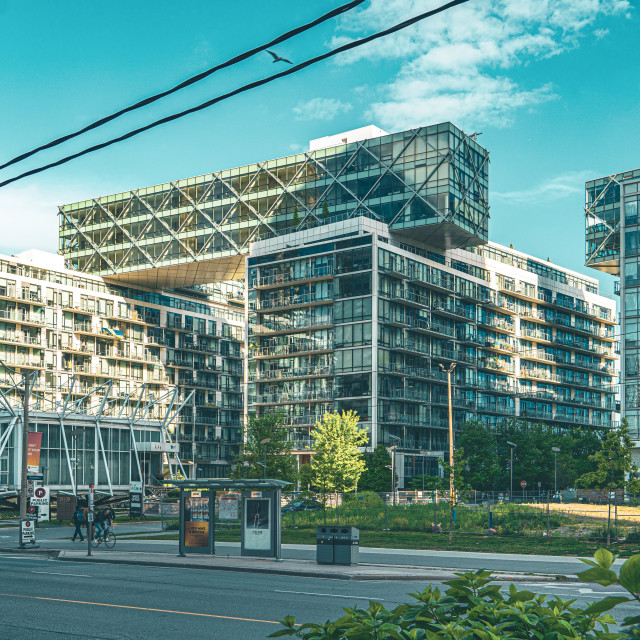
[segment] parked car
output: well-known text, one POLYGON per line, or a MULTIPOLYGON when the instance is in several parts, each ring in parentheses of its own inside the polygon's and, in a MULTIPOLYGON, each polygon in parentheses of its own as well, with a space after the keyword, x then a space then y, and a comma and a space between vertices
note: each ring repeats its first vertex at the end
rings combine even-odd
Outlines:
POLYGON ((316 500, 312 499, 308 499, 304 500, 301 500, 289 502, 289 503, 281 508, 281 512, 283 513, 295 511, 310 511, 320 509, 323 507, 322 503, 316 500))

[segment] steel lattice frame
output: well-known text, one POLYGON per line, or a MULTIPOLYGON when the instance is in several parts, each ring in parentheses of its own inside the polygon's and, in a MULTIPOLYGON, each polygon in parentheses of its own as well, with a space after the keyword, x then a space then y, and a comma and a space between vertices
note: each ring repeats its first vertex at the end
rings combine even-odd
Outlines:
POLYGON ((616 275, 620 273, 619 261, 620 255, 620 214, 613 221, 607 221, 598 210, 609 190, 615 185, 620 186, 619 173, 605 177, 606 182, 596 197, 590 202, 587 194, 585 206, 585 231, 587 235, 595 227, 600 227, 595 231, 598 235, 598 242, 592 250, 590 250, 588 240, 586 246, 586 266, 599 269, 610 271, 616 275), (615 263, 606 269, 601 265, 605 263, 615 263), (611 252, 611 256, 607 256, 607 252, 611 252))
POLYGON ((147 189, 96 199, 78 209, 70 205, 60 207, 61 227, 61 252, 73 262, 86 258, 86 262, 75 264, 79 270, 106 276, 193 262, 246 254, 251 242, 266 234, 273 236, 337 220, 342 216, 363 215, 386 222, 393 229, 401 226, 413 203, 418 201, 433 214, 431 220, 458 225, 463 220, 472 245, 486 241, 489 214, 486 173, 489 154, 470 136, 448 124, 412 130, 391 136, 371 139, 332 149, 308 152, 276 161, 262 162, 252 165, 246 185, 239 192, 232 183, 240 170, 215 172, 202 177, 177 181, 159 186, 156 192, 147 189), (422 164, 427 170, 426 180, 412 186, 405 176, 405 152, 419 137, 426 157, 422 164), (391 178, 406 198, 400 209, 389 219, 384 219, 370 201, 391 197, 380 189, 385 178, 391 178), (346 175, 359 157, 366 160, 366 179, 373 179, 366 192, 360 195, 346 183, 346 175), (327 221, 322 216, 323 204, 333 189, 343 190, 341 206, 346 204, 346 213, 331 212, 327 221), (448 203, 455 192, 456 207, 440 210, 429 200, 429 195, 446 194, 448 203), (384 160, 371 149, 380 144, 398 147, 389 160, 384 160), (298 224, 294 227, 294 215, 280 210, 288 199, 300 213, 298 224), (221 220, 214 220, 213 207, 231 201, 221 220), (336 171, 330 170, 330 160, 340 153, 346 160, 336 171), (145 216, 137 233, 132 233, 126 226, 140 216, 145 216), (449 133, 450 141, 446 148, 439 147, 437 141, 439 133, 449 133), (287 181, 277 173, 284 168, 295 169, 287 181), (222 190, 223 197, 215 204, 211 197, 216 187, 222 190), (261 177, 266 177, 271 186, 255 191, 261 177), (258 209, 258 200, 265 202, 272 198, 272 202, 264 212, 258 209), (175 229, 167 220, 172 216, 179 216, 179 225, 175 229), (447 179, 438 176, 438 170, 447 165, 447 179), (185 205, 176 207, 170 203, 175 196, 185 205), (225 245, 220 252, 213 247, 220 240, 225 245), (92 236, 94 231, 103 234, 99 242, 92 236), (237 221, 241 211, 249 218, 237 221), (153 207, 148 200, 160 197, 153 207), (307 197, 309 190, 318 192, 311 198, 307 197), (196 198, 192 187, 201 188, 196 198), (96 223, 93 214, 99 214, 102 218, 96 223), (117 251, 122 252, 118 259, 113 259, 117 251), (163 238, 158 246, 158 232, 163 238), (120 212, 113 212, 117 203, 120 212))
MULTIPOLYGON (((33 408, 32 418, 34 422, 41 420, 58 421, 73 492, 76 493, 75 476, 73 472, 69 445, 65 428, 66 423, 80 420, 89 423, 88 428, 94 428, 97 436, 96 446, 104 464, 109 494, 113 496, 113 490, 107 457, 101 431, 102 421, 109 421, 112 426, 128 427, 131 438, 131 446, 139 477, 143 474, 134 432, 134 425, 159 426, 164 443, 178 445, 176 430, 176 440, 172 439, 169 428, 185 405, 189 402, 194 393, 192 390, 176 408, 180 392, 176 386, 157 398, 148 393, 146 382, 124 398, 109 398, 113 385, 112 380, 97 386, 79 399, 71 399, 77 378, 74 374, 71 379, 67 393, 62 401, 53 401, 32 390, 30 396, 30 403, 33 408), (146 417, 150 409, 156 405, 167 406, 164 417, 160 422, 146 417), (117 413, 109 409, 118 402, 123 402, 122 408, 117 413)), ((4 429, 0 438, 0 458, 8 444, 16 425, 21 424, 22 418, 22 403, 15 393, 20 384, 18 382, 6 391, 0 390, 0 423, 8 421, 8 427, 4 429)), ((175 464, 167 455, 167 464, 171 479, 176 480, 178 467, 182 475, 186 478, 185 470, 177 453, 175 464)), ((94 484, 98 485, 98 469, 96 465, 94 484)))

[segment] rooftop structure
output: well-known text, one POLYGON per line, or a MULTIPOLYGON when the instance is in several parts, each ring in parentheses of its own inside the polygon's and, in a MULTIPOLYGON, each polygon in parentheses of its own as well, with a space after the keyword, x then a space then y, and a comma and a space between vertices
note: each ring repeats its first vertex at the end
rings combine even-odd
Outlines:
POLYGON ((182 287, 243 278, 244 260, 252 242, 362 215, 385 223, 394 232, 444 249, 486 243, 488 231, 488 154, 474 138, 448 123, 397 133, 370 137, 376 128, 369 127, 312 142, 312 150, 300 154, 86 201, 60 207, 60 251, 72 269, 105 277, 112 282, 129 283, 159 289, 182 287))

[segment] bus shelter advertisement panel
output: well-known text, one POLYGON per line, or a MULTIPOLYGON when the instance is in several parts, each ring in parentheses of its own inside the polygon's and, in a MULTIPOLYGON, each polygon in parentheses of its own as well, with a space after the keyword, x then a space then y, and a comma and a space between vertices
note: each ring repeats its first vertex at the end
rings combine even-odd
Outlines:
POLYGON ((245 503, 244 524, 244 547, 248 550, 262 550, 269 551, 271 548, 271 527, 270 514, 271 500, 268 498, 248 498, 245 503))
POLYGON ((200 492, 191 492, 193 493, 185 498, 184 511, 184 543, 186 547, 209 547, 209 493, 201 497, 200 492))

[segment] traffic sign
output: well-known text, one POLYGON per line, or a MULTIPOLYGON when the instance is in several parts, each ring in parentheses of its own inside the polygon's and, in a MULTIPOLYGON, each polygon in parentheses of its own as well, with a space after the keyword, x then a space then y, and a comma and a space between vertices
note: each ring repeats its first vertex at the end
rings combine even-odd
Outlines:
POLYGON ((527 487, 527 482, 523 480, 520 484, 523 489, 527 487))
POLYGON ((29 542, 35 545, 35 521, 32 519, 21 519, 20 540, 21 544, 29 542))
POLYGON ((38 517, 39 521, 48 521, 50 518, 50 491, 48 487, 42 487, 40 486, 35 488, 34 495, 30 500, 30 505, 38 507, 38 517))
POLYGON ((29 480, 28 478, 27 483, 27 497, 30 497, 29 498, 34 496, 35 485, 35 481, 33 480, 29 480))

